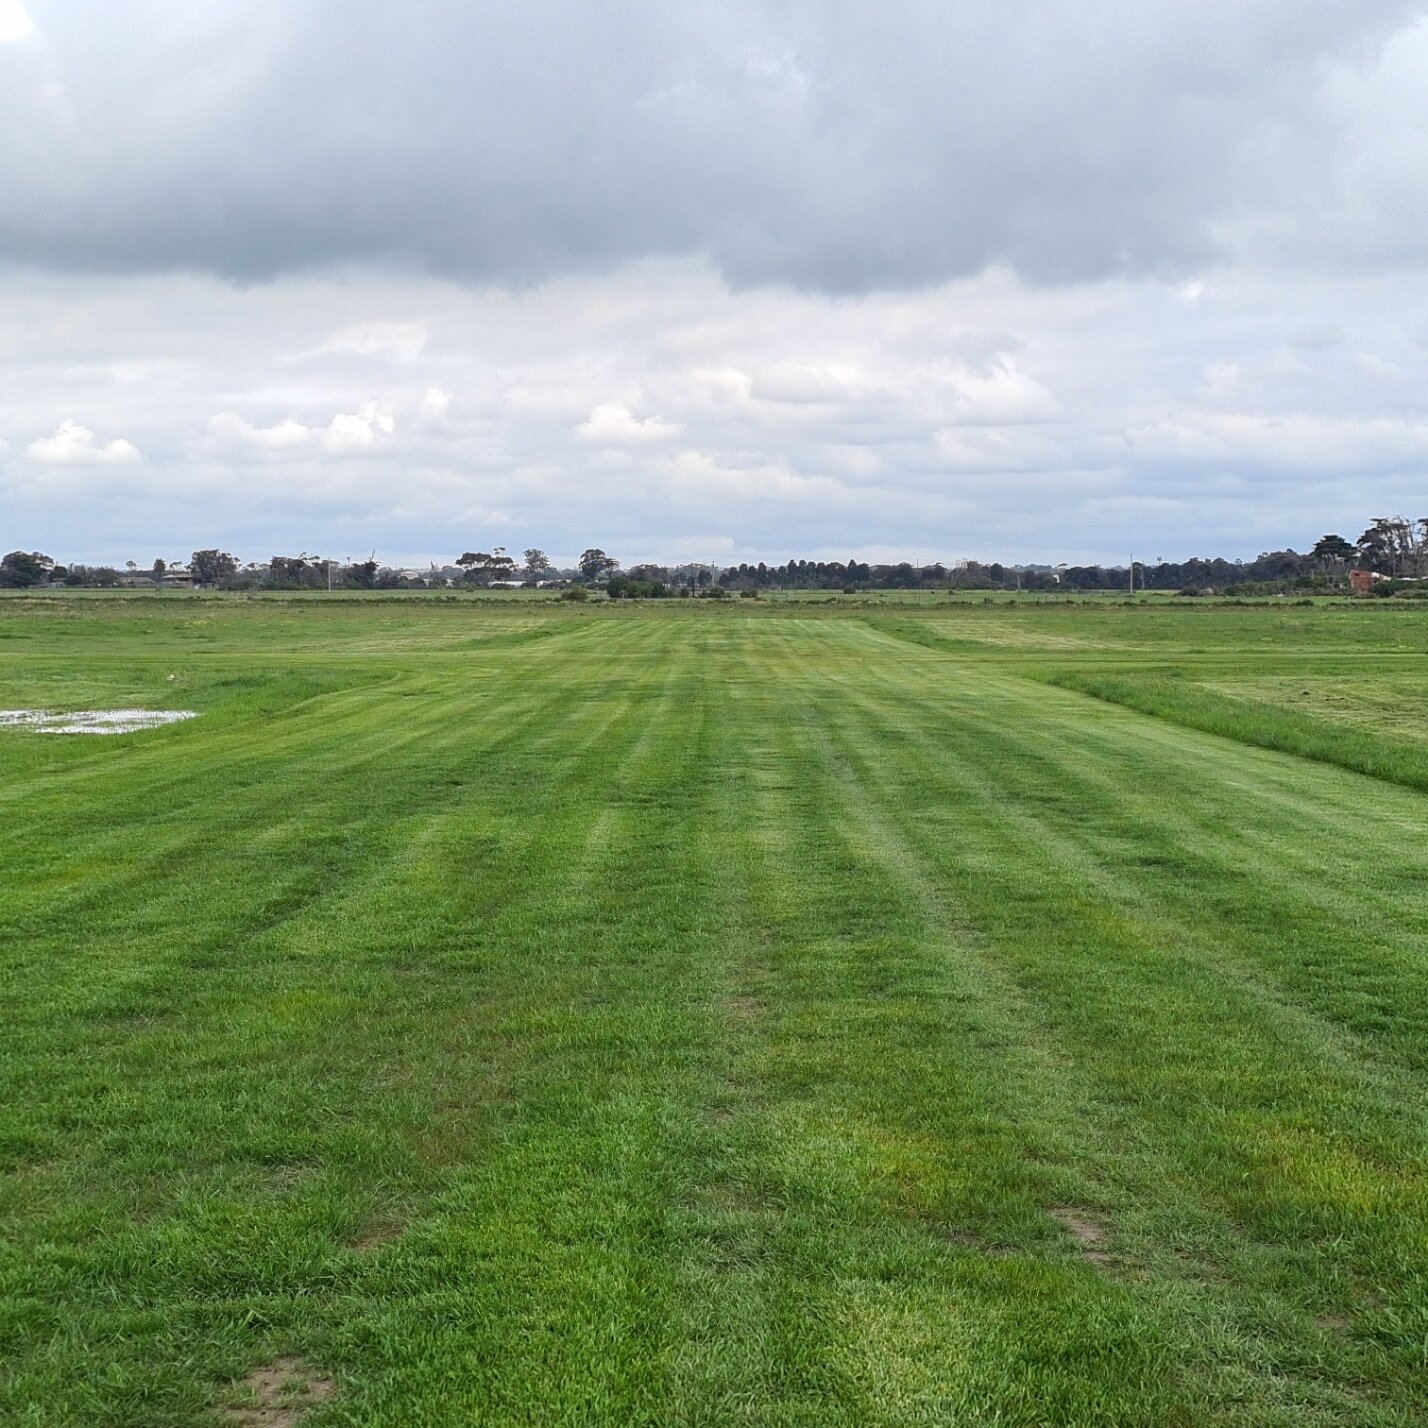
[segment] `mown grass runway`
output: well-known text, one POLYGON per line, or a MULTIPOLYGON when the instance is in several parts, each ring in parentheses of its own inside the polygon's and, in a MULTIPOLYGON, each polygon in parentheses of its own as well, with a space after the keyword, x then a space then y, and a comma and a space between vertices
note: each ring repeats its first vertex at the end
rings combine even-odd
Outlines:
POLYGON ((0 707, 194 707, 191 723, 108 740, 0 731, 0 1156, 0 1421, 28 1425, 274 1424, 284 1403, 305 1428, 336 1424, 1407 1424, 1425 1421, 1428 1368, 1428 806, 1414 716, 1428 672, 1428 615, 1411 609, 689 604, 649 610, 457 601, 173 600, 0 601, 0 707))

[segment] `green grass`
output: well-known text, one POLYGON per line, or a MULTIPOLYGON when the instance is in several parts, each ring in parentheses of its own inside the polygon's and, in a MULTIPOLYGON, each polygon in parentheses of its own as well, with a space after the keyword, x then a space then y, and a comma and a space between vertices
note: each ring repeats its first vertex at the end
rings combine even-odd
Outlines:
POLYGON ((164 598, 0 601, 0 707, 194 707, 200 720, 114 740, 0 733, 0 1423, 148 1428, 237 1422, 247 1374, 289 1356, 335 1386, 302 1426, 524 1424, 1404 1425, 1422 1422, 1428 1342, 1428 824, 1414 729, 1428 667, 1428 612, 1382 607, 742 601, 567 607, 532 601, 164 598))

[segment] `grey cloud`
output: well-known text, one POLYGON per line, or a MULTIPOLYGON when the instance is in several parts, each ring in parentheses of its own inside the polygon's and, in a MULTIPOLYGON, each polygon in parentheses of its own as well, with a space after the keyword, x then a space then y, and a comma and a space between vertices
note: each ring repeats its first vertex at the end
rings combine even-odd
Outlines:
POLYGON ((1313 252, 1319 233, 1336 254, 1422 252, 1423 235, 1391 221, 1405 197, 1397 174, 1420 135, 1365 126, 1351 96, 1364 83, 1388 105, 1428 60, 1401 32, 1421 7, 1398 0, 1331 0, 1327 3, 1115 0, 1091 8, 1064 0, 922 0, 889 8, 848 0, 731 1, 681 6, 634 0, 591 6, 535 0, 516 5, 430 0, 412 7, 314 0, 98 5, 60 0, 36 12, 36 34, 0 48, 0 252, 14 262, 114 271, 192 269, 242 281, 341 262, 399 262, 469 281, 519 284, 656 255, 705 255, 734 283, 784 282, 834 292, 920 286, 1003 263, 1044 282, 1187 270, 1256 242, 1313 252), (1358 192, 1360 221, 1326 225, 1303 191, 1358 192))

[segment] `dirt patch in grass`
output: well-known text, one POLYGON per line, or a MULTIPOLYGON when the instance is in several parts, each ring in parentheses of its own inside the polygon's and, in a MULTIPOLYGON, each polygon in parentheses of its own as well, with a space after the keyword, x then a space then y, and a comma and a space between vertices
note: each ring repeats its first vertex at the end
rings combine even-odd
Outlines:
POLYGON ((227 1421, 236 1428, 292 1428, 313 1407, 329 1400, 335 1395, 336 1385, 332 1380, 320 1375, 300 1359, 284 1355, 254 1369, 242 1380, 248 1403, 232 1406, 225 1410, 227 1421))
POLYGON ((1111 1262, 1111 1256, 1105 1248, 1108 1236, 1108 1228, 1104 1220, 1088 1211, 1068 1206, 1053 1206, 1048 1208, 1048 1212, 1075 1241, 1084 1258, 1093 1264, 1104 1265, 1111 1262))
POLYGON ((356 1253, 369 1253, 397 1240, 403 1234, 403 1227, 393 1223, 373 1224, 349 1242, 349 1249, 356 1253))
POLYGON ((749 1020, 758 1016, 763 1010, 763 1003, 756 998, 751 996, 733 996, 728 999, 728 1006, 733 1016, 740 1020, 749 1020))

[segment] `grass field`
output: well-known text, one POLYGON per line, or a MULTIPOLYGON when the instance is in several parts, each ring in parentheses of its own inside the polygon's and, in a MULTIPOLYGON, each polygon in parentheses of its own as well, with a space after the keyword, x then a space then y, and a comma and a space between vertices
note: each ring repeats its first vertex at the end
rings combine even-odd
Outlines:
POLYGON ((0 708, 195 708, 198 720, 116 739, 58 738, 0 729, 0 1422, 25 1428, 513 1424, 1409 1425, 1428 1413, 1428 610, 1372 605, 684 602, 646 609, 524 601, 150 598, 0 600, 0 708))

